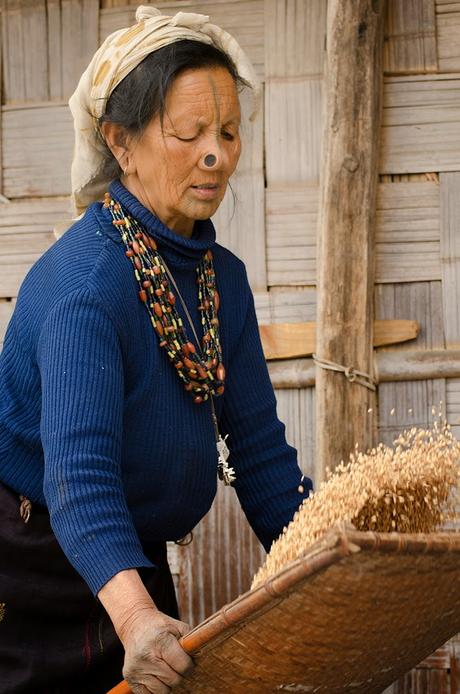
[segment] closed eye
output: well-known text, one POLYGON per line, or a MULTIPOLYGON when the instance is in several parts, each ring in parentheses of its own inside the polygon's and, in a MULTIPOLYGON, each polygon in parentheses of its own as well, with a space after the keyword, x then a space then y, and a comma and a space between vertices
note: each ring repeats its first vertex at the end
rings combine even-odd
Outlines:
POLYGON ((176 135, 175 137, 180 141, 185 142, 191 142, 197 139, 198 135, 193 136, 188 138, 180 137, 176 135))
POLYGON ((232 132, 226 131, 221 131, 221 135, 225 140, 229 141, 233 141, 235 138, 235 137, 232 132))

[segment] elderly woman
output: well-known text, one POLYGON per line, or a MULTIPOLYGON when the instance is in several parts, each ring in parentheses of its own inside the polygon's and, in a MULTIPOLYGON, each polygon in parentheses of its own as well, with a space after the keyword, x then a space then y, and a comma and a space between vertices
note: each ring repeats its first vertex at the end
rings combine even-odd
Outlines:
POLYGON ((240 154, 239 86, 256 84, 250 67, 236 41, 199 15, 162 16, 153 8, 139 8, 135 27, 112 34, 95 55, 70 102, 75 123, 76 143, 72 175, 73 199, 82 216, 40 259, 25 278, 6 337, 0 364, 0 638, 0 693, 104 693, 125 675, 135 693, 171 691, 193 664, 177 640, 189 629, 180 621, 166 557, 166 541, 184 538, 212 506, 217 477, 233 485, 250 524, 267 550, 312 487, 309 480, 302 480, 295 452, 286 442, 262 352, 252 297, 242 262, 216 242, 211 218, 222 200, 240 154))

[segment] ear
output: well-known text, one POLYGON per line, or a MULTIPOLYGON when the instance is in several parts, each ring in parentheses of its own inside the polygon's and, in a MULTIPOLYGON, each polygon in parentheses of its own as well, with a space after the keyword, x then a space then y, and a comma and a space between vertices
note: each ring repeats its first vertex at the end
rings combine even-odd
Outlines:
POLYGON ((129 139, 125 129, 119 124, 104 121, 101 125, 101 132, 106 143, 124 173, 134 173, 130 170, 133 165, 132 157, 130 154, 129 139))

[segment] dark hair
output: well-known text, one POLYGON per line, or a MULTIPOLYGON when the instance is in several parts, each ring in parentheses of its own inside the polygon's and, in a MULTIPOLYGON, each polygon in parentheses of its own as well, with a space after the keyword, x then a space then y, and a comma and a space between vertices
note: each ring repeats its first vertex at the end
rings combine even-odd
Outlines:
MULTIPOLYGON (((224 52, 213 45, 187 39, 172 43, 150 54, 120 82, 109 97, 104 114, 98 119, 99 127, 105 121, 119 124, 131 135, 140 135, 154 116, 159 115, 162 120, 164 115, 166 96, 174 81, 183 71, 211 67, 223 67, 229 72, 239 88, 248 85, 239 75, 232 59, 224 52)), ((107 158, 103 172, 115 179, 121 172, 118 163, 107 147, 107 158)))

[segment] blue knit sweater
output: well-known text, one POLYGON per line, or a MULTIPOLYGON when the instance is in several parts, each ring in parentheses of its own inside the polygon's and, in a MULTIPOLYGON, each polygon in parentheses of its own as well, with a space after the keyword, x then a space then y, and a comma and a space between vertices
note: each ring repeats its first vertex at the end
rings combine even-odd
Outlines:
MULTIPOLYGON (((151 565, 143 550, 149 541, 174 540, 185 536, 209 510, 216 492, 216 449, 209 402, 195 405, 159 345, 144 305, 139 300, 135 276, 108 211, 97 202, 35 264, 23 282, 0 357, 0 480, 33 501, 48 506, 53 530, 66 555, 95 593, 119 570, 151 565)), ((111 192, 157 241, 158 247, 173 273, 200 336, 195 267, 205 250, 212 247, 221 307, 219 312, 223 357, 227 373, 225 394, 214 399, 221 433, 229 434, 230 462, 236 473, 235 489, 248 520, 266 549, 290 520, 312 484, 304 479, 305 494, 298 492, 301 476, 294 449, 286 444, 284 427, 276 417, 276 404, 261 346, 253 302, 243 263, 216 242, 212 221, 196 222, 192 238, 186 239, 169 230, 117 181, 111 184, 111 192)), ((176 307, 187 325, 179 301, 176 307)))

